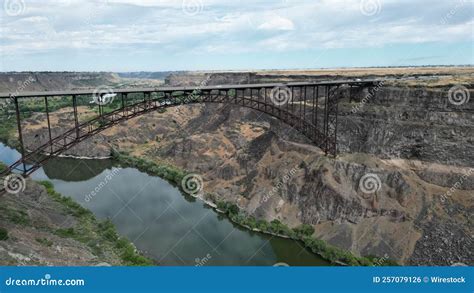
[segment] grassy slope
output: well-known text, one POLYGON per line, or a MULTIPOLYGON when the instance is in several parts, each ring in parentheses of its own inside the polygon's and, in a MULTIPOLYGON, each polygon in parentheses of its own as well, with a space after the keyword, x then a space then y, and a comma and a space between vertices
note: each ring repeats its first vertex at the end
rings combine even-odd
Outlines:
POLYGON ((57 236, 72 238, 89 246, 95 255, 103 255, 105 249, 110 249, 120 256, 122 265, 136 265, 140 266, 153 264, 152 260, 145 257, 138 252, 130 241, 125 238, 119 236, 112 222, 108 220, 102 221, 97 220, 93 214, 88 210, 84 208, 69 197, 63 196, 55 191, 52 183, 47 181, 38 182, 45 187, 48 193, 53 200, 59 203, 66 208, 66 210, 78 220, 79 225, 73 228, 63 229, 58 229, 54 232, 57 236))
MULTIPOLYGON (((68 197, 63 196, 55 191, 52 183, 48 181, 37 182, 44 186, 49 196, 63 207, 65 212, 75 217, 78 223, 75 227, 66 229, 57 229, 51 232, 61 237, 71 238, 84 244, 90 248, 94 255, 99 257, 106 254, 111 255, 109 252, 111 251, 120 258, 116 261, 122 265, 152 265, 153 261, 140 254, 129 240, 118 235, 114 226, 109 220, 103 221, 97 220, 93 214, 68 197)), ((16 210, 10 206, 5 208, 0 204, 1 217, 4 221, 8 221, 16 225, 34 225, 29 219, 28 214, 20 210, 16 210)), ((0 241, 8 239, 8 232, 4 227, 0 227, 0 241)), ((52 245, 51 241, 45 238, 36 239, 37 242, 43 243, 48 246, 52 245)), ((0 162, 0 172, 7 167, 0 162)))

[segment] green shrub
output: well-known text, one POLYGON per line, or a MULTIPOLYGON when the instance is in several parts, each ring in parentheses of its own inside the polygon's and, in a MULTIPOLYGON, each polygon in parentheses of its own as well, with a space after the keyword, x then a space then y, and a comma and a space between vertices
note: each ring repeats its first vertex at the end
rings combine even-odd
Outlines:
POLYGON ((100 230, 101 235, 106 239, 110 241, 117 241, 119 237, 116 231, 115 227, 111 221, 107 219, 107 220, 104 221, 99 223, 98 226, 100 230))
POLYGON ((28 215, 25 211, 21 210, 12 210, 10 211, 9 212, 9 218, 12 222, 16 224, 25 226, 30 224, 30 220, 28 215))
POLYGON ((38 182, 45 187, 48 193, 49 192, 53 192, 54 190, 54 184, 52 182, 45 180, 43 181, 38 182))
POLYGON ((68 212, 77 217, 87 216, 91 217, 92 215, 93 217, 92 212, 84 208, 79 204, 72 199, 72 198, 64 196, 54 190, 54 186, 52 182, 46 180, 44 181, 39 181, 38 183, 42 185, 46 188, 47 193, 56 201, 60 203, 67 208, 68 212))
POLYGON ((45 246, 50 247, 53 245, 53 242, 49 240, 46 238, 35 238, 36 241, 41 244, 45 246))
POLYGON ((270 222, 270 227, 271 232, 282 235, 288 236, 290 237, 294 235, 293 231, 285 225, 280 222, 279 220, 275 219, 274 220, 270 222))
POLYGON ((228 208, 228 213, 231 215, 237 215, 239 213, 239 209, 237 205, 235 204, 230 204, 228 208))
POLYGON ((61 228, 56 230, 55 233, 57 235, 64 238, 72 238, 76 236, 76 234, 74 228, 70 227, 65 229, 61 228))
POLYGON ((136 265, 140 266, 149 265, 153 265, 152 261, 146 258, 138 253, 135 248, 129 241, 124 238, 122 238, 117 234, 116 229, 112 222, 110 220, 106 220, 99 223, 100 235, 105 239, 114 243, 117 250, 122 260, 128 265, 136 265))
POLYGON ((257 223, 257 228, 261 230, 266 232, 270 231, 270 224, 264 220, 258 220, 257 223))
POLYGON ((122 166, 135 167, 141 171, 153 176, 157 176, 162 178, 175 185, 180 186, 182 178, 186 175, 183 171, 171 166, 163 164, 161 165, 154 162, 146 159, 133 157, 117 151, 112 148, 111 153, 112 158, 119 162, 122 166))
POLYGON ((13 146, 10 142, 12 138, 14 136, 14 132, 16 127, 15 121, 17 121, 13 118, 8 119, 8 115, 0 115, 0 141, 1 141, 8 144, 8 145, 13 146))
POLYGON ((299 226, 293 229, 293 230, 298 237, 309 236, 313 235, 314 231, 315 231, 313 226, 307 224, 303 224, 299 226))
POLYGON ((245 222, 243 223, 252 229, 258 228, 257 227, 257 222, 255 218, 256 217, 250 216, 246 216, 248 217, 245 217, 243 221, 245 222))
POLYGON ((125 246, 121 255, 122 260, 131 265, 140 266, 145 266, 152 265, 152 261, 137 253, 134 247, 130 244, 130 245, 125 246))
POLYGON ((8 232, 5 228, 1 227, 0 228, 0 241, 3 241, 9 239, 8 232))
POLYGON ((7 168, 7 166, 6 166, 0 162, 0 172, 2 172, 6 170, 7 168))

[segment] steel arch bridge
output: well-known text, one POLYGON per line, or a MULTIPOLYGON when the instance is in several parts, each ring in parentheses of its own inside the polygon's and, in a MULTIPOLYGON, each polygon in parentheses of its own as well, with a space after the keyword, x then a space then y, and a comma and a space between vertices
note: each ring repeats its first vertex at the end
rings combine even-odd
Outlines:
POLYGON ((337 125, 339 96, 335 94, 339 88, 346 87, 350 89, 349 94, 351 99, 354 88, 363 88, 374 87, 384 81, 378 80, 341 80, 339 81, 285 83, 205 86, 199 87, 175 87, 141 88, 73 91, 58 91, 7 93, 0 94, 0 99, 14 105, 21 158, 0 174, 0 178, 14 172, 27 176, 37 170, 50 159, 59 155, 84 140, 123 121, 157 110, 186 104, 201 103, 217 103, 232 104, 253 109, 265 113, 278 119, 287 124, 308 138, 312 143, 320 148, 327 154, 337 156, 337 125), (48 131, 48 137, 47 142, 39 146, 27 149, 23 139, 21 118, 22 106, 19 102, 23 99, 43 103, 45 109, 48 131), (70 98, 70 104, 65 106, 71 108, 74 115, 73 127, 61 134, 53 137, 51 129, 50 110, 47 102, 54 97, 65 97, 70 98), (96 98, 97 116, 86 121, 79 123, 78 114, 78 99, 91 96, 96 98), (117 96, 118 108, 107 112, 103 98, 112 93, 117 96))

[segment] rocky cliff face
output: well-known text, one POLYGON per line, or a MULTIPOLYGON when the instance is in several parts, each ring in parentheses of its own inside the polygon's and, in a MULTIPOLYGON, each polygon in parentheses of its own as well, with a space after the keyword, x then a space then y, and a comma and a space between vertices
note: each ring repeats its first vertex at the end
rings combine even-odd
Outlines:
MULTIPOLYGON (((128 151, 135 155, 168 162, 199 174, 204 178, 204 192, 235 203, 250 214, 268 220, 279 219, 291 226, 306 223, 315 226, 317 236, 333 244, 361 255, 373 255, 395 259, 405 264, 448 265, 458 262, 473 265, 472 221, 474 184, 473 101, 456 108, 447 102, 447 88, 420 88, 404 86, 384 85, 369 99, 364 99, 367 95, 362 92, 350 99, 345 88, 340 91, 339 149, 340 155, 336 158, 326 157, 297 132, 275 119, 252 110, 230 105, 191 105, 168 109, 165 113, 155 113, 133 119, 84 142, 70 151, 70 155, 108 155, 110 145, 128 151)), ((41 116, 37 115, 27 123, 27 143, 36 145, 45 135, 45 128, 40 126, 41 116)), ((60 120, 71 113, 63 112, 56 114, 60 120)), ((57 131, 67 127, 62 122, 57 131)))
POLYGON ((396 83, 415 85, 445 85, 449 83, 458 84, 471 83, 474 76, 474 69, 470 66, 461 66, 459 67, 416 67, 412 68, 408 67, 394 68, 389 67, 385 68, 351 68, 331 69, 309 70, 284 70, 278 71, 274 70, 262 71, 205 72, 171 72, 165 79, 165 84, 172 86, 185 86, 232 84, 249 84, 279 82, 293 82, 338 80, 351 79, 389 78, 404 79, 396 83))
POLYGON ((67 90, 71 90, 83 88, 93 88, 102 85, 110 85, 114 84, 119 80, 117 75, 110 73, 100 73, 86 72, 82 73, 74 72, 20 72, 16 73, 0 73, 0 92, 44 91, 67 90))
MULTIPOLYGON (((400 158, 433 162, 449 165, 472 167, 474 160, 474 130, 473 126, 474 116, 474 103, 468 102, 461 105, 454 105, 447 99, 449 88, 423 88, 386 86, 375 90, 372 96, 368 93, 355 95, 351 102, 347 99, 343 99, 340 105, 339 148, 342 153, 353 152, 371 153, 383 158, 400 158), (364 99, 367 95, 371 98, 364 99)), ((474 91, 470 90, 470 96, 474 96, 474 91)))
POLYGON ((118 88, 143 87, 148 86, 152 87, 161 85, 163 81, 157 77, 153 76, 146 76, 142 78, 138 78, 133 75, 112 73, 110 72, 0 72, 0 92, 15 93, 33 91, 56 91, 69 90, 92 89, 104 90, 118 88))

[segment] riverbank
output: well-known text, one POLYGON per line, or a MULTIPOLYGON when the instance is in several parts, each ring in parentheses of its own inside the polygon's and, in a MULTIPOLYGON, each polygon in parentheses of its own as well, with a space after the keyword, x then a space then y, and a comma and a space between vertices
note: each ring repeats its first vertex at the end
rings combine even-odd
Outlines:
MULTIPOLYGON (((51 161, 32 175, 32 180, 41 181, 47 180, 54 183, 54 191, 63 194, 94 214, 97 219, 110 219, 120 235, 133 240, 134 246, 161 265, 183 265, 187 266, 202 265, 201 257, 205 257, 207 265, 239 266, 244 265, 270 266, 281 262, 294 266, 326 266, 330 263, 304 248, 301 244, 289 239, 275 237, 262 233, 256 233, 235 224, 226 216, 215 212, 200 200, 190 196, 183 196, 182 192, 167 181, 157 176, 151 176, 134 168, 117 168, 112 162, 68 159, 58 158, 51 161), (85 198, 87 192, 99 188, 100 192, 94 196, 85 198), (124 207, 123 202, 133 200, 132 202, 124 207), (208 247, 211 242, 212 252, 208 247), (203 238, 210 242, 206 243, 203 238)), ((8 163, 20 156, 19 151, 0 145, 0 161, 8 163)), ((32 244, 28 243, 22 254, 30 253, 32 244)), ((46 244, 52 242, 49 237, 44 237, 48 240, 39 239, 46 244)), ((68 261, 64 259, 54 265, 63 265, 68 261)))
MULTIPOLYGON (((215 195, 207 193, 202 196, 191 195, 201 200, 207 205, 212 208, 217 212, 225 214, 231 221, 247 229, 257 232, 267 234, 278 237, 289 238, 300 242, 311 251, 329 261, 333 264, 342 265, 364 266, 379 265, 397 265, 396 262, 386 259, 380 261, 375 257, 358 257, 349 252, 336 247, 329 244, 324 241, 313 236, 315 231, 313 227, 305 224, 291 228, 277 220, 269 222, 262 219, 257 219, 243 211, 235 204, 220 200, 215 195)), ((116 150, 111 151, 112 158, 116 161, 123 167, 133 167, 152 176, 157 176, 166 180, 181 190, 181 192, 187 194, 181 185, 182 179, 189 174, 185 171, 168 164, 161 164, 156 162, 141 158, 134 157, 116 150)))
MULTIPOLYGON (((120 265, 131 266, 154 265, 153 261, 142 255, 128 239, 119 236, 113 224, 109 221, 100 221, 89 211, 71 199, 56 192, 52 183, 48 181, 37 182, 27 178, 24 185, 25 189, 16 195, 6 193, 0 197, 0 265, 52 265, 73 266, 77 265, 96 266, 120 265)), ((0 164, 0 170, 6 167, 0 164)))
MULTIPOLYGON (((379 263, 378 258, 374 257, 358 257, 349 252, 329 244, 322 240, 314 237, 314 227, 304 224, 297 227, 291 228, 277 220, 269 222, 262 219, 256 219, 240 209, 233 203, 217 199, 215 195, 209 193, 199 196, 189 195, 200 199, 208 206, 212 208, 219 213, 225 214, 230 221, 246 229, 256 232, 283 238, 291 239, 299 242, 313 253, 334 264, 339 265, 356 265, 370 266, 379 263)), ((123 167, 134 167, 150 175, 162 178, 180 189, 183 194, 186 194, 182 188, 181 183, 187 172, 169 164, 153 162, 145 159, 132 156, 112 150, 110 158, 114 159, 123 167)), ((12 142, 14 125, 10 125, 6 130, 5 136, 0 137, 1 140, 11 147, 16 147, 12 142)), ((63 235, 71 237, 82 237, 70 231, 64 231, 63 235)), ((382 265, 397 265, 394 261, 383 259, 382 265)), ((47 186, 48 193, 55 194, 54 187, 47 186)), ((107 226, 113 227, 112 223, 108 222, 107 226)))
MULTIPOLYGON (((196 196, 189 194, 200 199, 208 206, 214 209, 216 212, 224 214, 234 223, 246 229, 256 232, 283 238, 292 239, 299 242, 311 251, 334 264, 342 265, 374 265, 373 258, 359 257, 355 256, 349 252, 328 244, 324 241, 313 236, 315 230, 312 226, 303 224, 297 227, 291 228, 276 219, 270 222, 260 219, 256 219, 240 209, 233 203, 217 199, 215 195, 208 193, 201 196, 196 196)), ((178 188, 184 193, 181 183, 187 172, 169 164, 160 164, 136 157, 130 156, 112 149, 111 158, 115 159, 122 167, 134 167, 152 176, 157 176, 166 180, 178 188)), ((54 187, 47 182, 42 182, 50 195, 56 197, 61 202, 68 205, 73 209, 83 208, 68 198, 62 197, 54 191, 54 187)), ((4 128, 4 132, 0 139, 10 146, 15 147, 14 143, 12 142, 14 125, 10 125, 4 128)), ((89 238, 84 235, 79 234, 72 230, 61 231, 60 234, 73 238, 89 238)), ((113 224, 110 221, 105 224, 107 230, 113 228, 113 224)), ((394 264, 394 262, 384 261, 385 265, 394 264)), ((80 214, 87 212, 92 215, 90 212, 84 209, 80 214)), ((77 157, 79 156, 66 155, 64 157, 77 157)), ((114 236, 110 240, 117 240, 114 236)), ((130 252, 130 247, 125 250, 130 252)))

